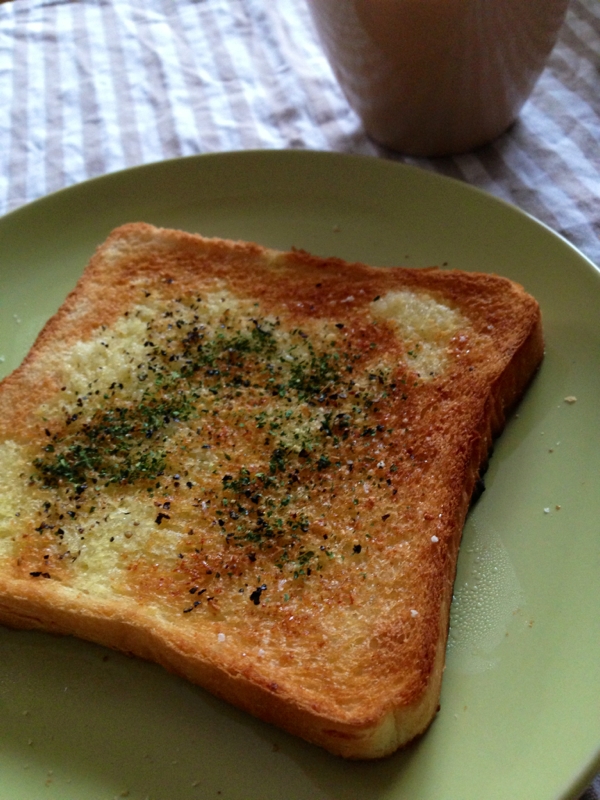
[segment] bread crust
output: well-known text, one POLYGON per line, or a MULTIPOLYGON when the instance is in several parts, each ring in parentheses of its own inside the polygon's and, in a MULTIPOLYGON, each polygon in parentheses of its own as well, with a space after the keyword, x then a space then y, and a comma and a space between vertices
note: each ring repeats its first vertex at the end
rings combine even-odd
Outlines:
MULTIPOLYGON (((78 636, 156 662, 256 716, 347 758, 375 758, 387 755, 425 731, 438 709, 453 585, 461 535, 474 487, 509 410, 519 401, 544 355, 539 305, 516 283, 491 275, 429 269, 376 268, 312 256, 302 251, 281 253, 249 243, 204 238, 136 223, 117 228, 99 249, 58 313, 47 323, 22 365, 0 384, 0 444, 18 454, 37 476, 18 472, 18 519, 0 516, 0 623, 78 636), (151 513, 143 557, 134 554, 117 527, 116 564, 126 564, 112 586, 116 566, 97 568, 107 591, 82 575, 82 554, 70 564, 63 538, 71 533, 42 503, 82 516, 94 486, 65 488, 64 476, 44 485, 38 474, 51 457, 43 448, 62 446, 68 426, 82 425, 75 403, 91 404, 92 391, 65 389, 73 404, 61 405, 66 382, 65 357, 82 343, 99 342, 149 297, 164 318, 184 297, 217 296, 234 310, 218 320, 234 318, 239 303, 260 306, 263 323, 244 311, 250 336, 287 336, 291 364, 303 342, 334 342, 332 351, 321 350, 321 372, 333 369, 331 351, 358 365, 351 383, 299 401, 297 390, 289 409, 301 407, 314 435, 330 449, 304 473, 305 456, 286 443, 277 448, 295 461, 280 474, 311 475, 311 503, 326 484, 328 500, 317 499, 321 515, 310 522, 310 542, 322 541, 330 562, 296 538, 276 551, 283 565, 273 567, 272 542, 249 537, 230 549, 235 533, 224 541, 240 600, 225 600, 224 579, 216 586, 207 538, 221 518, 213 517, 211 530, 187 516, 197 547, 182 550, 185 531, 173 528, 176 550, 164 550, 169 566, 161 565, 153 538, 171 524, 171 504, 201 515, 202 496, 179 500, 185 481, 171 477, 170 489, 131 488, 124 477, 94 495, 99 503, 121 491, 151 513), (378 312, 378 301, 416 296, 447 311, 457 329, 423 342, 378 312), (352 415, 340 397, 349 387, 362 398, 365 423, 351 444, 331 428, 324 406, 352 415), (382 456, 349 484, 355 463, 365 463, 378 446, 382 456), (423 371, 430 349, 443 359, 426 375, 411 365, 412 353, 423 371), (199 609, 182 608, 183 597, 199 597, 200 579, 207 582, 199 609), (334 438, 344 461, 343 481, 331 457, 334 438), (365 510, 361 522, 349 512, 351 492, 365 510), (257 558, 269 587, 262 590, 254 567, 257 558), (286 559, 300 547, 301 555, 293 572, 286 559), (292 589, 274 595, 278 577, 292 589)), ((213 464, 222 497, 247 514, 259 513, 244 499, 235 477, 249 474, 258 487, 259 467, 244 468, 259 441, 247 432, 250 409, 247 404, 241 429, 232 433, 230 415, 220 432, 212 422, 209 442, 241 471, 230 476, 225 463, 213 464)), ((273 408, 262 389, 252 408, 276 425, 273 408)), ((106 524, 91 515, 80 538, 99 537, 106 524)), ((193 305, 187 304, 179 320, 191 342, 193 305)), ((281 508, 292 495, 273 492, 281 508)), ((272 482, 279 475, 276 458, 271 454, 272 482)), ((235 377, 244 399, 244 371, 235 377)), ((246 401, 225 399, 223 409, 246 401)), ((225 515, 222 529, 236 531, 225 515)))

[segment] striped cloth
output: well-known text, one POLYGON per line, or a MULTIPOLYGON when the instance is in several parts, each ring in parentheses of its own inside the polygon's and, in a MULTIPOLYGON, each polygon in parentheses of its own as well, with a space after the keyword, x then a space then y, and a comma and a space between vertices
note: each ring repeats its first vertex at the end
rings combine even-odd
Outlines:
MULTIPOLYGON (((341 92, 321 51, 304 0, 90 0, 13 0, 0 6, 0 214, 54 190, 111 171, 175 156, 218 151, 259 148, 312 148, 399 158, 372 145, 341 92)), ((600 3, 596 0, 572 0, 565 27, 547 68, 514 128, 494 143, 474 153, 446 159, 404 159, 417 165, 465 180, 523 208, 566 237, 596 263, 600 263, 600 3)))
MULTIPOLYGON (((0 0, 0 215, 48 193, 98 175, 144 163, 191 154, 258 148, 305 148, 348 152, 400 159, 371 143, 338 87, 321 50, 304 0, 115 0, 0 0)), ((514 128, 495 142, 471 154, 435 160, 410 158, 405 161, 461 179, 516 204, 563 235, 596 263, 600 262, 600 1, 572 0, 560 39, 535 90, 514 128)), ((600 800, 600 778, 585 793, 582 800, 600 800)))

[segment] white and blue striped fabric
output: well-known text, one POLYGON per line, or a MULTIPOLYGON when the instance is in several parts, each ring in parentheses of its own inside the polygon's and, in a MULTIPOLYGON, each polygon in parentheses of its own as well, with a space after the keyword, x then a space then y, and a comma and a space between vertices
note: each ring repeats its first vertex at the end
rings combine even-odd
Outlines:
MULTIPOLYGON (((0 214, 55 190, 110 171, 181 155, 253 148, 311 148, 399 158, 372 145, 338 87, 319 44, 304 0, 91 0, 13 0, 0 5, 0 214)), ((518 205, 559 232, 595 262, 600 264, 600 3, 596 0, 572 0, 564 28, 546 69, 514 128, 494 143, 475 152, 452 159, 403 159, 466 181, 518 205)))

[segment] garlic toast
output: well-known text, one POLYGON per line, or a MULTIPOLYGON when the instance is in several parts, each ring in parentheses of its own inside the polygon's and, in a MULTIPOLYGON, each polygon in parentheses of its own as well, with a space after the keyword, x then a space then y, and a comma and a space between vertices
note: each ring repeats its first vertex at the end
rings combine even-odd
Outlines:
POLYGON ((453 583, 462 528, 474 487, 508 411, 518 401, 544 356, 539 305, 519 285, 498 276, 431 269, 378 268, 168 230, 137 223, 117 228, 97 251, 72 293, 44 328, 23 364, 0 384, 0 623, 82 637, 156 662, 259 717, 347 758, 376 758, 392 752, 426 730, 438 707, 453 583))

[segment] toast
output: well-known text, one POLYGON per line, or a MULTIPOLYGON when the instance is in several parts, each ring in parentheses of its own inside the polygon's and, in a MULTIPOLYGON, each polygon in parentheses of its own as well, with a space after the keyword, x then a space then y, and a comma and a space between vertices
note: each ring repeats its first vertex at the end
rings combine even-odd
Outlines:
POLYGON ((518 285, 498 276, 431 269, 380 268, 161 229, 140 223, 117 228, 95 254, 72 293, 45 327, 21 366, 0 384, 0 623, 74 635, 156 662, 256 716, 347 758, 367 759, 387 755, 425 731, 438 709, 453 583, 461 533, 473 491, 508 410, 518 401, 544 356, 539 304, 518 285))

